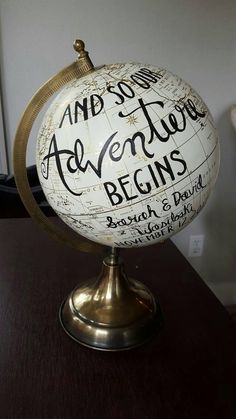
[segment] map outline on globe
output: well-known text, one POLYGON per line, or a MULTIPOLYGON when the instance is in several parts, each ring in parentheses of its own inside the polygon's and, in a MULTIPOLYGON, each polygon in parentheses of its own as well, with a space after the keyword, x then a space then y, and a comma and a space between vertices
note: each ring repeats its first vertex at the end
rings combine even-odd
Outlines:
POLYGON ((83 236, 101 244, 118 247, 137 247, 149 245, 165 239, 179 231, 195 218, 205 204, 217 177, 219 165, 219 141, 210 112, 198 94, 186 83, 168 71, 149 65, 133 63, 106 65, 67 84, 53 101, 45 115, 39 134, 37 144, 37 166, 40 182, 49 203, 66 224, 83 236))

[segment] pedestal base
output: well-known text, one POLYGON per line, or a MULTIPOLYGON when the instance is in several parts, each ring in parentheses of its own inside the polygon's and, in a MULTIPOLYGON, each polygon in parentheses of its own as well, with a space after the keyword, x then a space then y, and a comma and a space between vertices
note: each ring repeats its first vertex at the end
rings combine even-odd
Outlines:
POLYGON ((103 268, 100 276, 85 283, 73 291, 62 305, 60 311, 60 320, 63 327, 67 334, 78 342, 84 345, 95 349, 111 351, 129 349, 143 343, 157 333, 161 324, 161 314, 160 309, 150 291, 141 283, 127 277, 124 271, 123 265, 120 261, 117 263, 108 258, 103 261, 103 268))

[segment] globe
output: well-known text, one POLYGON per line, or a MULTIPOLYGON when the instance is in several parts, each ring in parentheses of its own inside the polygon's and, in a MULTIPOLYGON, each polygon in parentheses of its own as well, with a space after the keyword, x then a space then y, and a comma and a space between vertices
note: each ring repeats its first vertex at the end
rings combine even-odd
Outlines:
MULTIPOLYGON (((100 275, 89 279, 83 278, 78 268, 79 285, 70 292, 60 307, 59 318, 64 331, 75 341, 94 349, 113 351, 131 349, 156 336, 163 323, 162 311, 158 300, 142 282, 126 275, 123 260, 119 256, 120 248, 142 247, 163 241, 189 224, 203 208, 215 183, 219 167, 219 142, 211 114, 203 101, 190 85, 167 70, 150 65, 135 63, 112 64, 94 68, 83 41, 78 39, 74 43, 74 48, 78 55, 78 59, 51 78, 37 91, 24 112, 16 133, 14 152, 14 162, 16 182, 25 206, 32 217, 56 238, 80 250, 104 255, 100 275), (54 96, 40 126, 37 140, 36 161, 39 178, 47 200, 61 219, 78 234, 73 235, 59 223, 51 222, 42 212, 35 201, 27 179, 26 162, 26 149, 30 133, 36 118, 48 99, 54 96)), ((154 267, 151 274, 156 275, 154 267)))
POLYGON ((63 221, 79 234, 91 240, 107 246, 126 248, 146 246, 162 241, 176 233, 189 224, 203 208, 215 183, 219 166, 219 142, 211 114, 203 101, 191 86, 175 75, 165 69, 137 63, 123 63, 103 66, 67 83, 52 102, 46 113, 39 131, 37 142, 37 168, 40 182, 48 202, 63 221))

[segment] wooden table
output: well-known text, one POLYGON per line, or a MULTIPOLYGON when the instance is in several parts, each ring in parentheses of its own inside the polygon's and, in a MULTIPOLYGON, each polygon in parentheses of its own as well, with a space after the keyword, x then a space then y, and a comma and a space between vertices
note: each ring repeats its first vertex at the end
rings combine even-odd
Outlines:
POLYGON ((127 274, 145 282, 159 299, 164 317, 164 326, 154 340, 135 350, 120 352, 101 352, 86 348, 76 343, 65 334, 58 321, 58 312, 61 302, 74 286, 83 279, 96 275, 100 270, 101 262, 99 258, 70 249, 48 237, 31 219, 2 219, 0 223, 0 413, 2 419, 35 418, 58 419, 62 418, 157 419, 208 419, 236 419, 236 329, 227 312, 176 248, 170 240, 161 245, 123 252, 127 274))

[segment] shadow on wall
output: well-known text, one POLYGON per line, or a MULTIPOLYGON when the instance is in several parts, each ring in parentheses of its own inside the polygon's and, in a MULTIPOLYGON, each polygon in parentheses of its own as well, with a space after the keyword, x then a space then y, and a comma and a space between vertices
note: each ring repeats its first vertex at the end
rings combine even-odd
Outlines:
POLYGON ((228 287, 228 292, 233 292, 234 295, 228 295, 228 298, 236 299, 236 133, 232 125, 230 118, 230 110, 227 110, 219 119, 216 123, 220 139, 221 149, 221 162, 219 176, 217 180, 217 187, 215 188, 214 197, 211 210, 205 216, 204 222, 207 233, 207 246, 205 246, 205 255, 208 267, 208 277, 212 282, 231 283, 231 287, 228 287))

